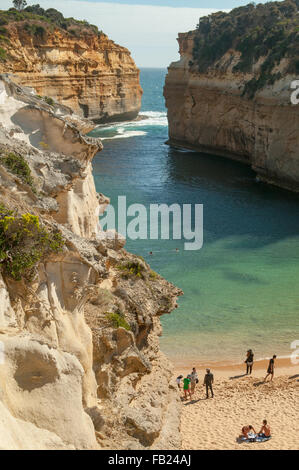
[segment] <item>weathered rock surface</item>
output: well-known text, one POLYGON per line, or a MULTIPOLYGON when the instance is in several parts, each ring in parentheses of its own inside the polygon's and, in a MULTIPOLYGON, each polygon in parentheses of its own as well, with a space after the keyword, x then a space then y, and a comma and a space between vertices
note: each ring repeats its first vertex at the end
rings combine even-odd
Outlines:
MULTIPOLYGON (((171 64, 168 70, 164 92, 168 110, 169 132, 169 144, 238 160, 251 165, 261 180, 299 192, 299 106, 291 103, 291 83, 297 77, 283 72, 286 66, 285 59, 274 71, 283 73, 280 79, 258 91, 253 99, 243 95, 244 86, 254 77, 254 73, 237 73, 232 71, 240 58, 240 52, 231 49, 204 72, 198 72, 193 64, 193 50, 196 31, 179 34, 180 60, 171 64)), ((260 67, 264 60, 260 60, 256 67, 260 67)))
POLYGON ((7 449, 40 449, 163 448, 180 448, 180 400, 173 380, 171 365, 159 348, 158 338, 161 333, 160 316, 176 308, 176 299, 181 292, 159 276, 140 258, 125 251, 123 239, 116 234, 115 238, 104 237, 98 223, 98 215, 109 201, 104 195, 96 193, 91 170, 91 161, 95 153, 102 148, 101 141, 84 136, 79 130, 88 127, 88 122, 67 115, 67 109, 42 103, 30 92, 15 84, 6 76, 0 76, 0 203, 21 214, 29 212, 38 216, 41 224, 60 231, 65 241, 63 252, 50 254, 40 261, 31 280, 15 281, 1 269, 0 288, 0 447, 7 449), (10 153, 22 156, 29 165, 34 186, 25 183, 2 163, 2 156, 10 153))
MULTIPOLYGON (((78 115, 100 122, 134 119, 138 115, 141 105, 142 90, 139 81, 139 72, 128 50, 116 44, 104 34, 82 32, 78 38, 61 29, 47 29, 47 34, 40 36, 32 35, 24 29, 24 22, 11 22, 7 27, 9 33, 7 42, 0 44, 7 54, 4 62, 0 60, 0 72, 12 72, 20 84, 34 88, 39 95, 51 97, 70 108, 78 115)), ((40 26, 47 27, 47 23, 40 26)))

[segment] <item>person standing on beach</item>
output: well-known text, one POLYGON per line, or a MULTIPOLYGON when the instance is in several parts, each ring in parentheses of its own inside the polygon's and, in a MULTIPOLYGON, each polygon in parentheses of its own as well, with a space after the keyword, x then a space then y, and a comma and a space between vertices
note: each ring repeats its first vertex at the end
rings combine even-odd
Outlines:
POLYGON ((179 390, 181 387, 180 386, 181 380, 183 377, 183 375, 179 375, 176 380, 179 390))
POLYGON ((204 378, 204 384, 206 387, 206 397, 208 400, 209 396, 209 388, 213 399, 214 397, 213 389, 212 385, 214 382, 214 377, 212 373, 211 374, 210 369, 206 369, 206 374, 204 378))
POLYGON ((269 375, 271 375, 271 381, 273 380, 274 374, 274 368, 275 360, 277 356, 276 355, 272 355, 274 356, 270 359, 267 371, 267 374, 264 380, 265 383, 269 375))
POLYGON ((251 374, 252 372, 253 363, 253 359, 254 355, 251 349, 247 351, 247 357, 245 361, 246 365, 246 375, 251 374))
POLYGON ((184 395, 185 399, 187 399, 187 395, 188 393, 191 400, 190 381, 191 383, 190 375, 189 375, 185 378, 184 377, 183 383, 184 395))
POLYGON ((191 393, 193 396, 195 389, 195 387, 198 382, 198 375, 195 367, 194 366, 190 375, 191 385, 191 393))

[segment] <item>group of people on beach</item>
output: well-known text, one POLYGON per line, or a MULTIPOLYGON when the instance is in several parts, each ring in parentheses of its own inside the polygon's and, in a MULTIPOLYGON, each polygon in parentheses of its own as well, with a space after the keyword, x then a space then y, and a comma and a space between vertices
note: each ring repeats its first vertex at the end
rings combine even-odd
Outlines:
MULTIPOLYGON (((252 372, 253 365, 254 359, 254 354, 251 348, 247 352, 246 361, 245 359, 246 369, 246 375, 250 375, 252 372)), ((274 376, 275 360, 277 356, 273 355, 269 362, 267 370, 267 374, 264 380, 264 382, 266 381, 269 375, 271 375, 271 379, 270 380, 272 381, 274 376)))
MULTIPOLYGON (((199 382, 198 375, 195 367, 193 367, 192 372, 184 378, 183 375, 179 375, 176 380, 179 390, 181 387, 181 380, 183 379, 184 400, 187 400, 188 394, 191 401, 193 395, 195 391, 196 384, 200 383, 199 382)), ((211 393, 211 397, 214 398, 213 385, 214 381, 214 377, 210 369, 206 369, 206 375, 205 373, 203 384, 206 388, 206 398, 209 399, 209 390, 211 393)))
MULTIPOLYGON (((176 380, 179 389, 181 389, 181 381, 183 381, 184 398, 186 401, 189 395, 190 400, 194 394, 196 385, 199 383, 198 374, 195 367, 193 367, 192 372, 185 377, 183 375, 179 375, 176 380)), ((203 384, 206 388, 206 398, 209 399, 209 392, 211 393, 211 397, 214 398, 214 393, 213 389, 214 377, 210 369, 206 369, 206 375, 205 373, 203 384)), ((252 374, 253 365, 254 361, 254 354, 251 348, 247 352, 245 363, 246 365, 246 375, 252 374)), ((276 355, 274 355, 269 361, 267 370, 267 374, 264 380, 264 383, 270 374, 272 382, 274 375, 274 370, 276 355)))

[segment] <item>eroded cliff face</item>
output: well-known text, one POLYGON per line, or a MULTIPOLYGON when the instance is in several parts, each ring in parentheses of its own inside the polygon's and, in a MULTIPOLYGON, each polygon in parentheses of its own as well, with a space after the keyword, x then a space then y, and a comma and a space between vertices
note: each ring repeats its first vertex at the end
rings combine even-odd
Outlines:
POLYGON ((291 190, 299 191, 299 106, 291 104, 291 83, 297 76, 284 72, 288 61, 284 59, 274 69, 275 74, 281 72, 281 78, 259 90, 251 98, 244 94, 244 88, 261 66, 266 57, 262 58, 254 65, 252 73, 235 72, 234 68, 239 62, 241 53, 232 49, 227 52, 203 73, 198 71, 194 63, 193 51, 197 34, 193 31, 179 34, 180 60, 171 64, 168 70, 164 91, 168 111, 169 131, 169 144, 242 161, 252 166, 260 179, 291 190))
POLYGON ((143 448, 168 449, 180 447, 180 400, 172 375, 171 365, 159 348, 158 338, 161 333, 160 316, 176 308, 176 298, 182 292, 154 273, 142 259, 123 250, 125 241, 116 234, 102 232, 98 224, 98 215, 109 201, 105 196, 96 194, 91 171, 91 159, 103 147, 99 140, 86 137, 81 131, 90 128, 88 122, 67 114, 67 109, 56 103, 52 106, 42 102, 31 92, 15 84, 5 76, 0 76, 0 204, 18 214, 30 213, 38 216, 40 225, 60 232, 64 241, 63 251, 45 255, 37 265, 32 276, 18 281, 14 279, 0 266, 0 449, 60 449, 143 448), (22 157, 29 165, 33 184, 26 183, 13 169, 3 163, 4 156, 13 154, 22 157))
POLYGON ((83 32, 76 37, 60 29, 46 29, 43 35, 32 35, 25 28, 25 22, 15 22, 7 25, 7 41, 1 45, 5 52, 7 58, 0 62, 0 72, 10 72, 15 74, 20 85, 33 87, 39 95, 51 97, 63 104, 69 106, 77 115, 101 122, 134 119, 140 111, 142 91, 139 81, 139 72, 128 50, 114 43, 103 33, 94 34, 83 32))

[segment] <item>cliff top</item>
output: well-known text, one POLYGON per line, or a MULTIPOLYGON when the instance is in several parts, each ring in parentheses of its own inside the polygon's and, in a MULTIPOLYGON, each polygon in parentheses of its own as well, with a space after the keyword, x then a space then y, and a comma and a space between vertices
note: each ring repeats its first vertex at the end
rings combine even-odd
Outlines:
MULTIPOLYGON (((89 24, 87 21, 82 21, 71 18, 66 18, 58 10, 51 8, 46 10, 37 5, 35 5, 26 7, 22 12, 12 8, 6 11, 0 9, 0 44, 7 42, 9 34, 13 28, 21 29, 28 34, 40 39, 46 38, 47 32, 52 32, 58 29, 71 36, 76 37, 90 35, 107 36, 101 31, 99 31, 97 26, 89 24)), ((0 53, 0 60, 1 58, 1 51, 0 53)))
POLYGON ((252 2, 246 6, 237 8, 228 13, 219 12, 200 18, 196 31, 188 32, 186 36, 192 36, 194 41, 193 52, 193 59, 189 65, 195 70, 204 73, 211 67, 217 67, 217 62, 232 49, 238 53, 239 59, 232 69, 233 73, 249 73, 253 72, 255 64, 259 63, 258 74, 246 87, 245 92, 253 96, 256 91, 268 84, 272 84, 284 74, 299 75, 299 21, 298 12, 299 0, 286 0, 282 2, 272 2, 256 5, 252 2), (282 58, 286 60, 282 64, 282 58))

